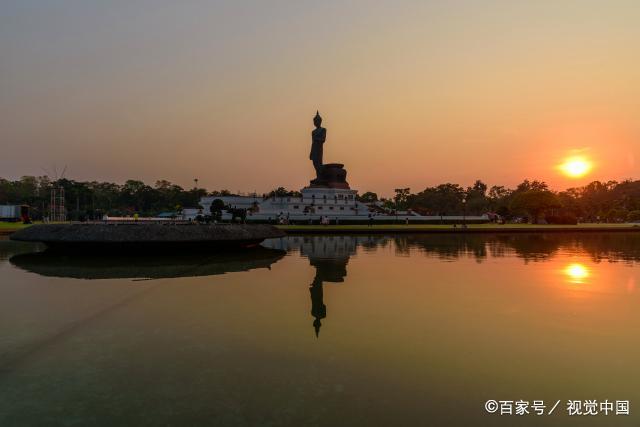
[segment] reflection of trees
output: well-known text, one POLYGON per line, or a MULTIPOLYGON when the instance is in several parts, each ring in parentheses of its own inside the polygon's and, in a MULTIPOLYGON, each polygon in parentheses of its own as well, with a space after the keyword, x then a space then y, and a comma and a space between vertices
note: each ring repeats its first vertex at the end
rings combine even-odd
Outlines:
POLYGON ((391 243, 391 239, 387 237, 378 235, 379 236, 362 236, 356 238, 358 243, 358 248, 362 248, 365 252, 373 252, 380 248, 388 247, 391 243))
POLYGON ((23 253, 30 253, 36 251, 41 251, 46 248, 43 244, 35 243, 20 242, 7 240, 5 241, 0 241, 0 260, 8 259, 14 255, 17 255, 23 253))
POLYGON ((579 252, 585 253, 596 262, 603 260, 635 262, 640 261, 640 233, 630 233, 614 232, 604 233, 595 232, 591 233, 530 233, 508 234, 445 234, 396 236, 394 241, 397 252, 407 254, 416 249, 430 256, 435 256, 442 259, 456 259, 462 257, 472 257, 479 261, 485 260, 489 254, 493 257, 502 257, 513 254, 527 262, 532 261, 542 261, 550 258, 560 251, 579 252))
POLYGON ((221 253, 194 253, 158 255, 123 256, 115 254, 110 256, 87 254, 74 254, 74 256, 48 251, 16 255, 11 258, 10 262, 16 267, 45 276, 87 279, 148 278, 154 279, 205 276, 223 274, 233 272, 247 271, 260 268, 269 268, 285 255, 284 251, 257 247, 251 250, 221 253))
POLYGON ((397 252, 408 255, 411 250, 417 249, 425 254, 437 256, 442 259, 456 259, 462 256, 470 256, 480 261, 487 257, 487 250, 486 239, 479 235, 452 234, 445 234, 402 235, 397 235, 394 239, 395 247, 397 252))
POLYGON ((561 251, 587 254, 595 263, 605 259, 613 261, 640 262, 640 232, 614 232, 552 233, 521 233, 487 234, 457 233, 398 235, 393 237, 373 236, 316 236, 296 237, 295 245, 289 244, 287 249, 299 249, 302 255, 311 258, 336 258, 353 256, 359 251, 371 252, 392 245, 396 256, 408 256, 415 251, 444 260, 452 260, 464 257, 469 257, 481 262, 489 257, 496 258, 515 255, 527 262, 543 261, 552 257, 561 251))
POLYGON ((562 236, 550 234, 528 234, 516 235, 497 235, 489 244, 499 247, 501 246, 507 249, 502 251, 503 256, 512 250, 517 256, 525 260, 525 262, 534 261, 540 261, 550 258, 553 254, 559 250, 563 240, 562 236))
POLYGON ((577 233, 573 234, 561 233, 534 235, 512 235, 504 242, 516 252, 518 256, 526 260, 543 260, 549 258, 559 251, 564 251, 576 253, 584 253, 597 263, 601 260, 636 262, 640 261, 640 233, 632 233, 612 232, 606 233, 595 232, 591 233, 577 233))
POLYGON ((636 262, 640 262, 640 233, 626 233, 620 232, 618 233, 597 233, 581 236, 572 241, 573 246, 568 246, 568 249, 579 250, 583 251, 589 254, 595 263, 605 259, 613 261, 636 262))

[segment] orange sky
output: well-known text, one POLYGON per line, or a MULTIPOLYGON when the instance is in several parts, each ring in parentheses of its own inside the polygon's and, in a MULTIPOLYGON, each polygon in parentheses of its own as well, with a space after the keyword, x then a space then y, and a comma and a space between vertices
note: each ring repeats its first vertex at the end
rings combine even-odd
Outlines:
POLYGON ((152 1, 94 4, 66 0, 50 4, 14 0, 3 6, 0 24, 0 139, 4 154, 0 159, 0 177, 13 178, 67 165, 69 178, 91 180, 166 179, 191 187, 194 177, 206 188, 262 192, 280 185, 296 189, 306 184, 314 172, 308 157, 313 114, 319 108, 328 131, 324 161, 345 163, 352 188, 389 195, 395 187, 411 187, 412 191, 447 181, 468 185, 479 178, 490 184, 514 185, 526 178, 545 180, 557 190, 595 180, 638 178, 636 160, 640 155, 640 55, 640 3, 634 1, 446 2, 403 1, 385 2, 223 2, 212 4, 152 1), (591 159, 595 165, 589 176, 574 181, 562 176, 556 167, 564 158, 577 154, 591 159))

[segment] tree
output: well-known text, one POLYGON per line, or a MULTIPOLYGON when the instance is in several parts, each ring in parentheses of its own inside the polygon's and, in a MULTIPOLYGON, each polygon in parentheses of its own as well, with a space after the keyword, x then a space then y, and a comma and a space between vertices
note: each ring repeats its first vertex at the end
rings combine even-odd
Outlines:
POLYGON ((231 196, 232 194, 229 190, 225 189, 221 190, 215 190, 209 193, 209 196, 215 197, 226 196, 231 196))
POLYGON ((378 196, 376 193, 372 192, 366 192, 356 198, 358 199, 357 200, 363 203, 373 203, 378 201, 378 196))
POLYGON ((483 196, 485 196, 487 191, 488 186, 483 182, 480 180, 476 180, 474 184, 468 191, 471 191, 483 196))
POLYGON ((640 210, 629 211, 627 218, 627 221, 632 222, 636 222, 640 221, 640 210))
POLYGON ((219 221, 221 220, 222 216, 222 211, 225 207, 225 206, 224 202, 220 199, 214 199, 211 204, 210 207, 210 213, 214 220, 219 221))
POLYGON ((466 194, 467 208, 468 212, 479 215, 486 213, 489 208, 489 200, 486 195, 488 186, 480 180, 476 180, 472 187, 468 187, 465 193, 466 194))
POLYGON ((489 209, 495 212, 503 217, 509 217, 511 212, 509 208, 510 202, 511 197, 513 193, 513 190, 508 189, 503 186, 493 186, 489 189, 488 196, 488 203, 489 209))
POLYGON ((410 188, 400 188, 394 190, 396 194, 394 199, 395 201, 396 210, 402 210, 407 209, 407 205, 408 197, 410 194, 410 188))
POLYGON ((531 190, 517 192, 511 203, 511 209, 516 212, 522 212, 528 214, 533 224, 537 224, 541 215, 546 211, 553 208, 557 208, 561 206, 557 196, 551 192, 542 190, 533 189, 531 190))
POLYGON ((382 198, 380 201, 382 202, 383 208, 387 210, 388 211, 394 210, 395 209, 395 205, 393 200, 391 199, 382 198))
MULTIPOLYGON (((383 201, 382 205, 388 210, 411 208, 425 215, 460 215, 463 211, 462 198, 467 197, 466 212, 480 214, 491 211, 506 217, 516 214, 529 216, 536 223, 544 213, 549 221, 581 218, 582 222, 603 221, 619 222, 636 218, 640 209, 640 181, 626 180, 621 182, 611 181, 594 181, 583 187, 570 188, 557 194, 550 192, 546 183, 538 180, 525 180, 514 189, 496 185, 489 188, 479 179, 466 189, 455 183, 444 183, 411 195, 409 188, 398 188, 394 198, 388 200, 380 199, 375 192, 366 192, 358 196, 358 200, 365 203, 383 201)), ((164 211, 173 211, 176 206, 196 207, 203 196, 228 196, 233 194, 225 189, 208 192, 201 188, 187 190, 166 180, 158 180, 152 187, 139 180, 129 180, 123 184, 96 181, 82 182, 63 178, 53 182, 46 176, 25 176, 16 180, 0 179, 0 204, 29 204, 36 219, 45 213, 50 205, 51 187, 64 187, 66 207, 72 218, 95 218, 107 214, 113 216, 131 214, 134 210, 143 215, 155 215, 164 211)), ((280 187, 273 190, 270 194, 285 197, 300 197, 300 193, 280 187)))
POLYGON ((288 190, 284 187, 277 187, 279 188, 273 190, 265 196, 270 197, 302 197, 301 193, 297 191, 288 190))
POLYGON ((419 193, 409 197, 410 208, 427 213, 438 215, 460 214, 463 210, 462 203, 465 194, 465 190, 458 184, 447 183, 441 184, 436 187, 429 187, 419 193))
POLYGON ((584 212, 580 198, 580 193, 577 189, 571 188, 558 194, 558 199, 561 205, 564 212, 579 218, 583 216, 584 212))
POLYGON ((275 197, 285 197, 289 195, 290 193, 286 188, 282 187, 278 187, 277 189, 273 190, 272 189, 271 195, 273 195, 275 197))
POLYGON ((548 185, 543 181, 539 181, 535 180, 533 181, 525 180, 517 186, 515 192, 524 192, 532 190, 539 191, 548 191, 548 185))

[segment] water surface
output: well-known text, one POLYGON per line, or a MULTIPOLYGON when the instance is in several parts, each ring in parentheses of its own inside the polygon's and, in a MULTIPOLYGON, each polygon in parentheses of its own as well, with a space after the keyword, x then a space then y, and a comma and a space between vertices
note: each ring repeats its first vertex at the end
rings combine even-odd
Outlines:
POLYGON ((587 425, 639 425, 640 403, 640 288, 640 233, 597 234, 499 236, 423 235, 391 237, 298 236, 266 242, 267 248, 245 253, 142 257, 65 256, 36 253, 40 248, 0 240, 0 425, 183 425, 248 426, 587 425), (483 407, 487 399, 563 401, 555 414, 543 417, 487 415, 483 407), (631 400, 631 416, 566 417, 565 400, 631 400))

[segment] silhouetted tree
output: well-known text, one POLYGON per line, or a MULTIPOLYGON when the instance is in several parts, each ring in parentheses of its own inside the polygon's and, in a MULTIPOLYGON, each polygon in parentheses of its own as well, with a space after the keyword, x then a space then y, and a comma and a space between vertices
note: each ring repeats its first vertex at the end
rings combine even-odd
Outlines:
POLYGON ((364 203, 370 203, 377 202, 378 200, 378 196, 376 193, 372 192, 366 192, 361 195, 358 195, 358 196, 357 200, 364 203))
MULTIPOLYGON (((388 210, 410 208, 424 214, 437 215, 462 214, 462 197, 467 199, 467 213, 474 214, 495 212, 508 219, 517 215, 527 215, 535 222, 544 214, 554 214, 548 216, 577 218, 584 222, 602 221, 617 222, 635 220, 640 207, 640 181, 595 181, 582 187, 571 188, 557 193, 552 192, 544 181, 526 180, 512 189, 497 185, 489 187, 479 179, 466 189, 455 183, 444 183, 411 195, 408 188, 399 188, 393 199, 380 199, 374 192, 366 192, 357 199, 368 203, 379 199, 388 210)), ((104 215, 125 215, 137 212, 143 216, 154 215, 164 211, 174 211, 176 206, 197 207, 202 196, 232 196, 231 192, 224 189, 209 192, 202 188, 185 189, 166 180, 160 180, 152 187, 139 180, 129 180, 122 184, 92 181, 82 182, 64 178, 54 182, 46 176, 24 176, 17 180, 0 179, 0 204, 29 204, 32 208, 32 216, 36 219, 47 214, 52 186, 65 188, 66 204, 70 218, 98 218, 104 215)), ((300 197, 300 193, 280 187, 268 194, 286 197, 300 197)))
POLYGON ((520 212, 528 214, 532 223, 537 224, 542 214, 551 209, 560 207, 559 199, 556 195, 549 191, 534 189, 524 191, 518 191, 515 195, 511 203, 511 209, 516 212, 520 212))
POLYGON ((407 209, 407 206, 408 198, 410 194, 410 188, 398 188, 400 189, 395 189, 395 193, 396 193, 394 200, 396 209, 401 210, 407 209))

